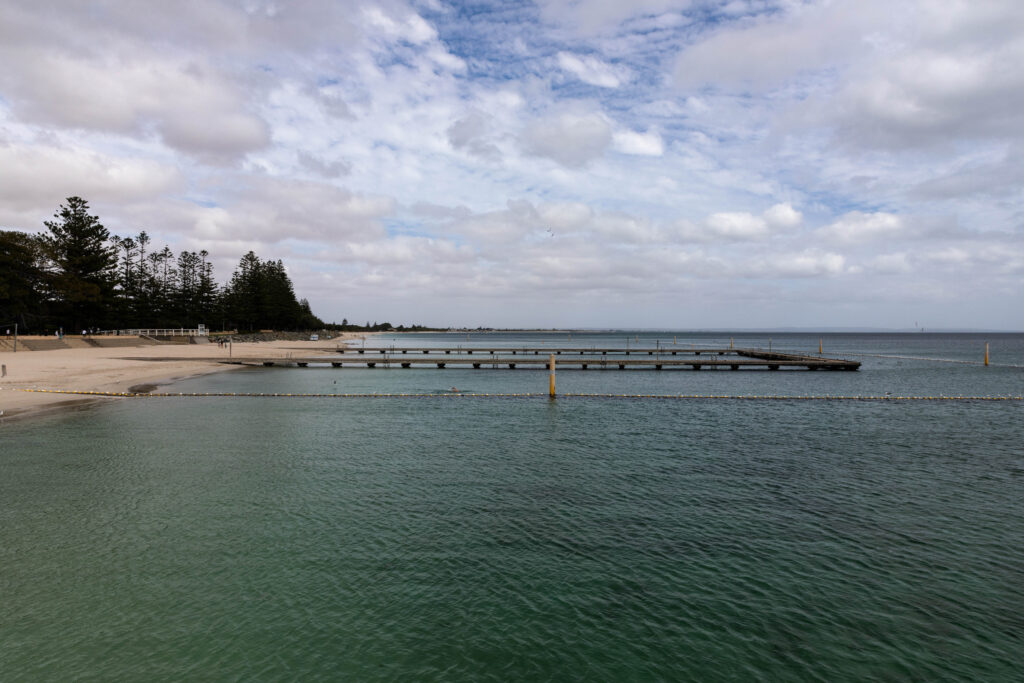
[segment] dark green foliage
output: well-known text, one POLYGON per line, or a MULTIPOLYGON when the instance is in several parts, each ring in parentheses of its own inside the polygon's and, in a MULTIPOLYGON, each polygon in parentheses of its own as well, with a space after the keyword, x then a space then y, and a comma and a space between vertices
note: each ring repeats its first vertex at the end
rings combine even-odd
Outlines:
MULTIPOLYGON (((78 197, 69 197, 54 216, 56 220, 43 222, 48 231, 38 235, 0 230, 0 322, 17 321, 22 332, 49 333, 62 327, 70 334, 85 329, 194 327, 200 323, 248 331, 264 329, 287 330, 313 330, 317 329, 378 331, 393 329, 389 322, 358 326, 347 323, 327 325, 314 315, 307 299, 298 300, 282 260, 262 260, 251 251, 243 256, 229 283, 221 290, 214 278, 208 252, 183 251, 176 256, 169 248, 151 249, 151 239, 144 230, 134 237, 112 237, 96 216, 90 216, 88 202, 78 197)), ((422 330, 429 329, 416 325, 399 329, 422 330)))
POLYGON ((18 322, 21 330, 27 331, 40 326, 44 320, 46 296, 48 289, 48 275, 44 267, 43 244, 37 236, 13 231, 0 231, 0 322, 18 322))
POLYGON ((176 258, 166 245, 161 251, 147 252, 150 237, 143 231, 134 238, 113 238, 121 254, 118 269, 119 296, 120 300, 118 310, 121 326, 162 327, 193 327, 201 321, 212 321, 219 316, 218 287, 213 277, 212 267, 206 251, 194 252, 182 251, 176 258))
POLYGON ((296 301, 293 285, 281 261, 262 261, 250 250, 241 260, 224 292, 223 298, 225 318, 240 330, 251 331, 262 329, 318 329, 323 327, 323 322, 314 316, 306 300, 296 301))
POLYGON ((53 300, 58 317, 72 330, 77 330, 86 325, 103 325, 107 323, 114 296, 116 259, 115 247, 108 244, 109 233, 96 216, 89 215, 88 203, 79 197, 69 197, 54 216, 58 220, 43 222, 50 232, 40 235, 44 252, 52 267, 53 300))

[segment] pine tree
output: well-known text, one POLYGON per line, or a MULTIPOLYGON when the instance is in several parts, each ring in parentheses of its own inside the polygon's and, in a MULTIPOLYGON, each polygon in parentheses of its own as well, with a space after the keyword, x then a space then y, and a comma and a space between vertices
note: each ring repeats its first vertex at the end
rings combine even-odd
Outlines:
POLYGON ((15 231, 0 231, 0 323, 18 322, 21 330, 26 332, 43 324, 45 311, 44 305, 47 288, 46 273, 43 266, 44 259, 41 242, 37 236, 15 231))
POLYGON ((222 297, 226 316, 239 330, 253 331, 258 322, 260 307, 259 274, 261 264, 259 258, 250 250, 240 261, 238 267, 232 275, 231 281, 225 289, 222 297))
POLYGON ((0 318, 34 313, 38 326, 63 327, 70 332, 86 327, 191 327, 216 321, 223 326, 228 322, 240 329, 310 329, 324 327, 305 299, 297 301, 293 284, 282 261, 261 260, 251 251, 243 256, 229 283, 222 290, 215 281, 208 251, 183 251, 176 257, 168 246, 150 251, 151 238, 142 230, 136 237, 112 237, 96 216, 89 215, 87 201, 71 196, 55 215, 57 220, 44 222, 49 232, 34 236, 0 231, 0 318))
POLYGON ((218 295, 218 286, 213 277, 213 265, 208 260, 209 254, 205 249, 199 252, 200 261, 198 283, 196 295, 197 315, 201 322, 208 324, 214 317, 217 311, 218 295))
POLYGON ((58 324, 70 330, 77 330, 87 326, 102 326, 107 320, 113 300, 117 260, 115 248, 108 244, 109 233, 96 216, 89 215, 88 203, 79 197, 69 197, 54 216, 57 220, 43 222, 50 232, 40 235, 46 255, 52 265, 53 273, 54 296, 57 304, 58 324))

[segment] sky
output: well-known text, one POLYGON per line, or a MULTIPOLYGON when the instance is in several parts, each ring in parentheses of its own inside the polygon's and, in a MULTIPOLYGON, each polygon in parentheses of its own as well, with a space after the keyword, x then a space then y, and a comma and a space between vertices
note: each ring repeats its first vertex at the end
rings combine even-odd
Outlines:
POLYGON ((116 0, 3 0, 0 23, 0 228, 38 232, 68 195, 82 196, 113 235, 151 234, 154 245, 211 252, 218 282, 226 282, 244 252, 284 261, 298 293, 323 320, 443 326, 704 329, 786 327, 835 327, 1024 329, 1024 4, 1018 0, 631 0, 450 1, 442 0, 182 0, 171 3, 116 0))

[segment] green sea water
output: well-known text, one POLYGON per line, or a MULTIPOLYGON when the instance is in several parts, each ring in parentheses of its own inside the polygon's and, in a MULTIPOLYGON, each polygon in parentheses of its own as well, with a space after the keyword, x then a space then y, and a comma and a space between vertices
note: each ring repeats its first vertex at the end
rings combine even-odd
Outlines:
MULTIPOLYGON (((118 401, 62 415, 0 425, 0 680, 42 680, 1020 680, 1024 673, 1024 406, 1019 402, 690 401, 626 399, 444 398, 415 399, 156 398, 118 401)), ((827 335, 825 351, 865 362, 859 373, 788 371, 562 371, 560 392, 763 395, 1020 395, 1023 391, 1024 335, 990 336, 994 366, 980 367, 984 338, 969 335, 827 335)), ((548 373, 538 370, 272 368, 232 372, 181 382, 173 390, 320 393, 371 392, 545 392, 548 373)), ((596 345, 625 342, 625 332, 587 335, 421 335, 369 340, 372 344, 596 345)), ((629 333, 632 343, 722 345, 727 335, 629 333)), ((777 350, 816 351, 819 335, 774 335, 777 350)), ((768 346, 762 338, 736 338, 737 344, 768 346)))

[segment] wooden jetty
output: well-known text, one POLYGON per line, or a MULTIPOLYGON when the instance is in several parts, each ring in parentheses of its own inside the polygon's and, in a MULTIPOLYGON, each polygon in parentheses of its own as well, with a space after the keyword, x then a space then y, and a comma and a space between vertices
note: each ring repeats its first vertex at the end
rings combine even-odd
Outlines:
POLYGON ((434 347, 402 348, 368 347, 364 348, 340 348, 331 356, 273 357, 247 357, 191 359, 255 366, 299 366, 389 368, 433 367, 439 369, 458 367, 478 369, 511 369, 524 368, 549 369, 551 355, 556 357, 555 364, 558 369, 635 369, 656 370, 679 369, 765 369, 770 370, 791 369, 856 371, 862 364, 850 360, 775 352, 756 349, 691 349, 669 348, 664 349, 576 348, 468 348, 434 347))

